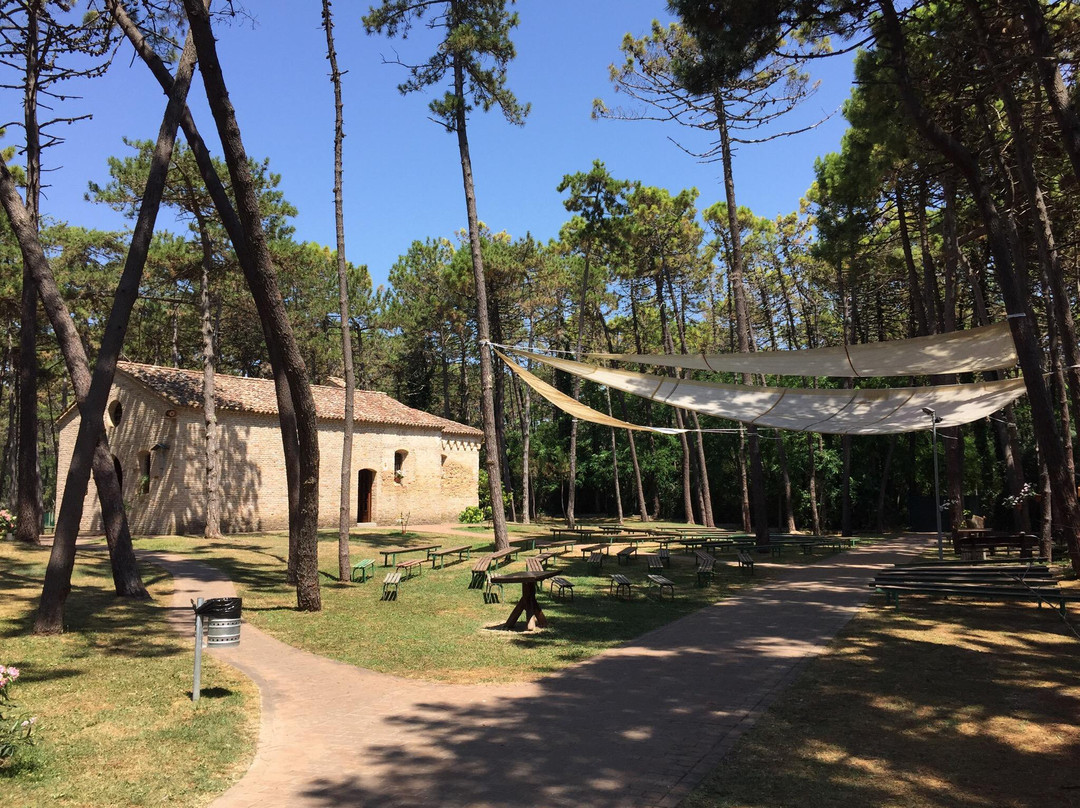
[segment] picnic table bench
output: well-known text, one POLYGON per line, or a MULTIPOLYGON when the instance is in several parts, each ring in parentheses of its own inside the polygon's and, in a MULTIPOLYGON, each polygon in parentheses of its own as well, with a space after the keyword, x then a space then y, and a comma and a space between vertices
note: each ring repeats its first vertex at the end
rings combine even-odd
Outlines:
POLYGON ((630 580, 624 575, 620 574, 615 574, 611 576, 611 581, 609 585, 609 593, 617 597, 624 592, 628 601, 632 596, 630 580))
POLYGON ((360 573, 360 582, 366 581, 368 577, 373 577, 374 563, 374 559, 363 559, 352 565, 351 576, 351 580, 355 582, 357 579, 357 573, 360 573))
POLYGON ((419 559, 408 559, 397 563, 396 568, 399 572, 403 570, 406 574, 406 579, 411 579, 414 569, 419 577, 422 573, 423 565, 423 561, 419 559))
POLYGON ((398 595, 399 587, 401 576, 401 572, 392 572, 386 574, 383 584, 381 600, 385 601, 396 600, 398 595))
POLYGON ((650 572, 662 572, 664 567, 663 562, 659 555, 653 554, 647 554, 645 557, 650 572))
POLYGON ((669 591, 671 599, 674 600, 674 582, 659 574, 648 574, 647 578, 650 582, 649 586, 650 592, 653 586, 657 588, 659 599, 663 601, 663 593, 665 588, 669 591))
POLYGON ((600 543, 583 546, 578 548, 581 552, 583 560, 591 554, 595 552, 601 552, 605 554, 609 554, 610 546, 608 543, 600 543))
POLYGON ((637 552, 637 548, 633 546, 622 548, 617 554, 617 560, 620 565, 629 565, 632 558, 637 552))
POLYGON ((740 568, 749 570, 750 574, 754 574, 754 560, 747 552, 740 550, 737 554, 737 558, 740 568))
POLYGON ((665 547, 661 547, 656 554, 660 559, 664 567, 670 567, 670 549, 665 547))
POLYGON ((396 565, 396 555, 412 552, 424 552, 440 548, 441 544, 435 543, 433 544, 418 545, 403 547, 399 547, 389 548, 379 551, 383 558, 383 567, 396 565))
POLYGON ((570 594, 570 599, 574 600, 574 585, 571 581, 564 577, 559 576, 551 579, 551 591, 554 596, 562 598, 565 590, 569 590, 570 594))
POLYGON ((537 540, 535 536, 510 539, 507 542, 512 545, 518 545, 525 550, 531 550, 535 549, 535 545, 537 540))
POLYGON ((901 594, 910 594, 941 595, 947 598, 951 596, 990 600, 1016 599, 1021 600, 1036 600, 1040 609, 1044 601, 1050 604, 1057 604, 1058 611, 1064 616, 1066 612, 1066 604, 1070 602, 1080 602, 1080 590, 1061 590, 1056 583, 1048 584, 1024 585, 990 584, 992 583, 922 582, 874 581, 870 585, 886 595, 886 602, 891 603, 898 609, 901 594))
POLYGON ((477 559, 472 568, 472 577, 468 589, 477 589, 483 587, 485 582, 485 576, 492 563, 492 558, 489 553, 477 559))
POLYGON ((572 550, 577 542, 576 540, 552 540, 537 540, 535 543, 535 548, 547 550, 554 548, 562 548, 565 550, 572 550))
POLYGON ((509 558, 510 561, 515 561, 518 553, 521 552, 520 548, 515 547, 511 547, 504 550, 494 552, 490 554, 491 561, 497 565, 498 561, 504 559, 509 558))
POLYGON ((544 552, 532 557, 541 563, 542 568, 546 569, 548 562, 552 559, 559 557, 562 554, 558 552, 544 552))
POLYGON ((601 571, 605 553, 598 551, 594 551, 589 557, 587 562, 590 572, 597 575, 601 571))
POLYGON ((695 554, 697 565, 697 584, 699 587, 704 586, 712 581, 714 571, 715 557, 702 551, 697 551, 695 554))
POLYGON ((429 550, 427 554, 429 560, 431 560, 433 569, 438 558, 440 570, 444 567, 444 563, 446 556, 457 553, 460 562, 463 558, 471 558, 472 545, 463 545, 459 546, 433 550, 429 550))

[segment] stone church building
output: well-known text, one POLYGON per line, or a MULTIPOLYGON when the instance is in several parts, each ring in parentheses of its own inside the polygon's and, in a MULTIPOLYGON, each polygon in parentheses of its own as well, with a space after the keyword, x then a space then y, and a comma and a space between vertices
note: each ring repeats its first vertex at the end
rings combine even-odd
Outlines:
MULTIPOLYGON (((200 534, 205 526, 205 443, 202 404, 203 372, 120 362, 105 414, 106 432, 120 479, 132 531, 136 534, 200 534)), ((483 431, 405 406, 384 393, 356 391, 352 465, 352 519, 357 524, 395 525, 403 517, 413 524, 453 522, 466 507, 478 505, 478 470, 483 431)), ((287 487, 273 380, 215 375, 215 395, 219 432, 222 532, 244 532, 288 529, 287 487)), ((319 525, 330 529, 338 525, 344 406, 343 386, 311 386, 318 417, 320 452, 319 525)), ((71 406, 58 420, 59 439, 58 504, 60 500, 79 424, 79 410, 71 406)), ((92 477, 80 529, 90 533, 104 530, 92 477)))

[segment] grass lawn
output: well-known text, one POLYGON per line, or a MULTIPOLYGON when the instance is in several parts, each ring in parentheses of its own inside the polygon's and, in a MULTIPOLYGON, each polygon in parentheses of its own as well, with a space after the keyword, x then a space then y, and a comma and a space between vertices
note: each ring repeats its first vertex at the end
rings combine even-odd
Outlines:
POLYGON ((5 805, 113 806, 204 805, 245 771, 254 753, 258 719, 258 693, 253 684, 229 668, 204 657, 203 697, 196 709, 190 701, 194 644, 175 635, 165 622, 163 606, 171 594, 171 579, 158 569, 142 570, 154 602, 121 602, 114 597, 108 560, 104 553, 79 553, 66 610, 66 634, 40 638, 29 634, 50 548, 26 548, 2 541, 0 551, 0 663, 22 670, 10 696, 26 713, 38 716, 37 744, 0 771, 0 794, 5 805))
MULTIPOLYGON (((444 546, 470 544, 490 552, 490 532, 482 539, 467 532, 441 536, 430 533, 367 530, 356 532, 350 551, 352 561, 370 557, 376 561, 375 578, 362 584, 337 583, 337 533, 323 532, 320 543, 323 611, 312 615, 295 611, 295 589, 283 582, 288 540, 282 534, 236 537, 211 544, 200 539, 173 537, 137 540, 136 547, 175 550, 221 568, 234 580, 244 600, 245 619, 285 642, 353 665, 410 677, 455 682, 528 680, 590 657, 698 609, 755 580, 768 577, 762 569, 752 578, 732 564, 719 563, 712 585, 698 589, 693 556, 672 551, 672 566, 664 573, 677 584, 674 602, 645 596, 646 563, 640 557, 627 566, 618 566, 614 553, 605 561, 601 576, 591 575, 577 548, 555 563, 561 574, 575 582, 575 600, 555 600, 545 592, 540 597, 550 628, 528 634, 500 629, 520 595, 519 585, 506 585, 503 603, 485 604, 481 590, 469 590, 472 562, 448 558, 446 568, 433 570, 428 562, 422 575, 401 583, 398 601, 380 602, 381 582, 385 573, 378 550, 388 547, 441 541, 444 546), (608 596, 610 573, 623 572, 636 584, 631 603, 608 596)), ((499 571, 524 569, 524 554, 499 571)), ((805 562, 797 551, 785 555, 791 564, 805 562)), ((532 528, 533 535, 548 535, 545 528, 532 528)), ((423 558, 419 552, 403 558, 423 558)))
MULTIPOLYGON (((788 806, 824 808, 932 808, 958 806, 1066 808, 1080 804, 1080 641, 1052 610, 1019 603, 979 604, 907 596, 898 613, 879 595, 850 624, 825 655, 811 662, 802 676, 775 703, 708 780, 683 803, 685 808, 782 808, 788 806)), ((1077 608, 1069 607, 1069 620, 1080 629, 1077 608)))

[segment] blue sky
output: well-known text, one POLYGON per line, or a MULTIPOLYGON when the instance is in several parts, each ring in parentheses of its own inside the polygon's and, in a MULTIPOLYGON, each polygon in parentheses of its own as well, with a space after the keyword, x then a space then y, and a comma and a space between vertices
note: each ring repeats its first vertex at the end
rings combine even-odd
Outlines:
MULTIPOLYGON (((614 176, 677 190, 696 186, 702 208, 722 198, 719 164, 699 164, 669 141, 687 134, 674 124, 591 120, 593 98, 615 101, 607 66, 617 60, 623 34, 646 34, 653 19, 669 20, 663 0, 524 0, 515 5, 522 22, 513 35, 519 55, 509 68, 509 87, 533 109, 524 127, 510 127, 498 113, 473 113, 469 130, 480 218, 493 230, 548 240, 568 217, 556 188, 564 174, 588 169, 594 159, 603 159, 614 176)), ((399 54, 403 61, 429 53, 422 30, 405 42, 364 35, 360 18, 369 3, 340 0, 334 5, 339 66, 348 72, 344 78, 346 251, 350 262, 367 264, 375 284, 384 283, 390 266, 414 239, 453 237, 466 223, 456 139, 427 118, 429 94, 399 95, 395 86, 406 77, 403 68, 382 62, 399 54)), ((296 238, 334 245, 332 150, 333 106, 318 1, 264 0, 247 4, 255 19, 218 27, 219 51, 247 150, 253 158, 268 157, 287 198, 299 209, 296 238)), ((120 228, 127 222, 108 208, 83 201, 88 180, 106 181, 106 157, 125 154, 122 137, 154 139, 164 106, 164 96, 125 44, 107 76, 71 89, 84 97, 69 104, 71 113, 92 111, 94 118, 68 128, 64 145, 47 151, 45 214, 87 227, 120 228)), ((792 212, 813 180, 813 159, 838 148, 845 123, 839 115, 811 132, 738 150, 735 169, 737 199, 761 216, 792 212)), ((850 57, 836 57, 814 65, 822 87, 791 120, 792 129, 835 111, 848 95, 851 79, 850 57)), ((196 120, 208 142, 217 142, 200 83, 189 96, 196 120)))

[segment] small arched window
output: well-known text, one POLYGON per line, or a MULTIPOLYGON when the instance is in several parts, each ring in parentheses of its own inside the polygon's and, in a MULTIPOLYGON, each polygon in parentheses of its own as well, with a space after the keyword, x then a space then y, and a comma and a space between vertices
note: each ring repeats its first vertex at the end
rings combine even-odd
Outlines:
POLYGON ((113 400, 108 406, 107 411, 109 419, 109 425, 115 427, 119 425, 123 415, 123 408, 121 402, 118 400, 113 400))

